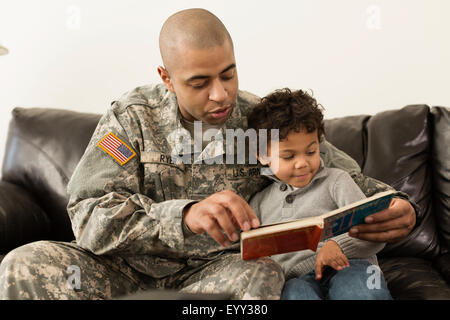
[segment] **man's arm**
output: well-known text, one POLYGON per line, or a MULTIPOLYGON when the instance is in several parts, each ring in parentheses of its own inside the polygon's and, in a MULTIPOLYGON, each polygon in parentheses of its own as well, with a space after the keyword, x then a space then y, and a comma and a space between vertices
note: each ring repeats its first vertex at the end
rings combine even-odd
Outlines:
MULTIPOLYGON (((148 187, 153 175, 159 178, 159 172, 146 172, 150 176, 145 180, 141 163, 139 133, 142 128, 136 123, 136 119, 126 111, 113 111, 108 112, 100 121, 93 136, 68 185, 69 200, 68 211, 77 243, 81 246, 97 254, 147 254, 169 252, 174 255, 183 254, 183 249, 188 237, 206 232, 221 245, 228 246, 230 240, 235 242, 238 229, 247 230, 251 227, 257 227, 260 223, 247 203, 238 195, 231 191, 217 193, 199 202, 185 198, 185 194, 176 194, 181 188, 173 188, 170 192, 173 200, 155 201, 153 197, 163 198, 161 184, 148 187), (119 147, 130 157, 123 165, 117 159, 117 152, 107 149, 111 154, 99 147, 98 143, 111 132, 125 144, 119 147), (132 157, 126 148, 137 154, 132 157), (229 238, 223 237, 222 229, 229 238)), ((195 238, 196 242, 203 241, 195 238)))
MULTIPOLYGON (((391 204, 389 208, 365 218, 366 223, 350 229, 349 235, 357 238, 363 240, 379 242, 394 242, 407 236, 415 226, 416 220, 416 211, 412 204, 410 203, 406 194, 399 192, 397 197, 391 204)), ((325 166, 339 168, 348 172, 367 198, 377 193, 394 189, 388 185, 380 181, 366 176, 362 174, 358 164, 349 156, 335 147, 327 141, 323 141, 320 146, 321 156, 324 160, 325 166)))
POLYGON ((185 199, 156 202, 144 193, 144 183, 141 171, 139 146, 130 129, 137 126, 132 118, 126 111, 116 114, 113 110, 109 110, 101 119, 82 158, 79 163, 68 185, 68 192, 70 199, 68 206, 68 211, 77 243, 81 246, 97 254, 141 254, 171 250, 175 251, 182 249, 184 241, 182 222, 182 211, 185 205, 193 201, 185 199), (105 147, 111 154, 102 149, 97 144, 111 132, 123 142, 124 146, 119 147, 125 155, 120 156, 114 151, 105 147), (126 163, 122 164, 117 160, 123 161, 128 159, 126 163), (133 157, 131 151, 137 153, 133 157))

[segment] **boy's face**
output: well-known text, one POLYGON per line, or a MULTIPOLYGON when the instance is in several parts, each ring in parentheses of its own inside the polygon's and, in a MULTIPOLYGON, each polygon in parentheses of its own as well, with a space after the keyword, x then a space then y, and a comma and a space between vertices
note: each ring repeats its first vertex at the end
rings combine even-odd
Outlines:
MULTIPOLYGON (((272 151, 269 144, 267 153, 268 153, 269 166, 277 178, 290 185, 296 187, 305 187, 310 182, 317 172, 320 166, 319 142, 317 130, 309 133, 304 129, 299 132, 290 132, 285 139, 279 141, 278 154, 271 154, 272 151)), ((258 158, 264 164, 268 164, 263 159, 258 158)))

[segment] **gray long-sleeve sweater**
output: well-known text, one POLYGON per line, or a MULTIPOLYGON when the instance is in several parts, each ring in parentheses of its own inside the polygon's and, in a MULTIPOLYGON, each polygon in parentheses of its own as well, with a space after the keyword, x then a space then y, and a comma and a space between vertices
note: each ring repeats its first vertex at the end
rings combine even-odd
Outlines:
MULTIPOLYGON (((262 224, 268 224, 313 216, 317 216, 365 198, 364 194, 354 182, 348 173, 340 169, 323 167, 323 160, 317 173, 308 185, 302 188, 295 188, 284 183, 274 176, 271 176, 273 183, 255 195, 250 201, 250 205, 260 220, 262 224)), ((302 276, 314 269, 317 253, 325 242, 320 242, 317 251, 307 250, 275 255, 271 258, 279 263, 285 272, 286 279, 302 276)), ((329 239, 336 241, 344 253, 348 258, 357 258, 366 259, 373 264, 378 264, 376 255, 386 244, 365 241, 350 237, 346 233, 329 239)))

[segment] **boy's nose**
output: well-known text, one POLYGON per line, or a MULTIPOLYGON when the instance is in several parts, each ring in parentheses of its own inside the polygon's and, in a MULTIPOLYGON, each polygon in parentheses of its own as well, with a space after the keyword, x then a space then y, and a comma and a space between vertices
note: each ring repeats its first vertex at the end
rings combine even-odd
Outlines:
POLYGON ((307 166, 307 162, 302 158, 301 158, 297 160, 294 165, 296 169, 297 169, 307 166))

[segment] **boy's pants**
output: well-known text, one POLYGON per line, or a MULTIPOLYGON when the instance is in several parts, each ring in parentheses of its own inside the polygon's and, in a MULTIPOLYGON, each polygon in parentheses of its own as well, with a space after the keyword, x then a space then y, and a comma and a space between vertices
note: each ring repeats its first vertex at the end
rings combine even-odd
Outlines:
POLYGON ((118 256, 97 256, 73 243, 48 241, 39 241, 16 248, 6 255, 0 265, 0 299, 109 299, 151 289, 174 289, 189 293, 213 293, 230 294, 231 299, 279 299, 284 280, 284 275, 279 265, 269 258, 246 261, 241 260, 240 253, 224 253, 217 258, 195 268, 186 268, 172 275, 157 279, 141 273, 129 266, 125 260, 118 256))
POLYGON ((332 270, 330 274, 319 281, 315 280, 315 272, 314 270, 301 277, 288 280, 285 284, 282 294, 281 299, 286 300, 322 300, 326 299, 331 300, 391 300, 392 298, 388 289, 383 275, 379 267, 371 264, 368 261, 360 259, 349 259, 350 266, 339 271, 332 270))

